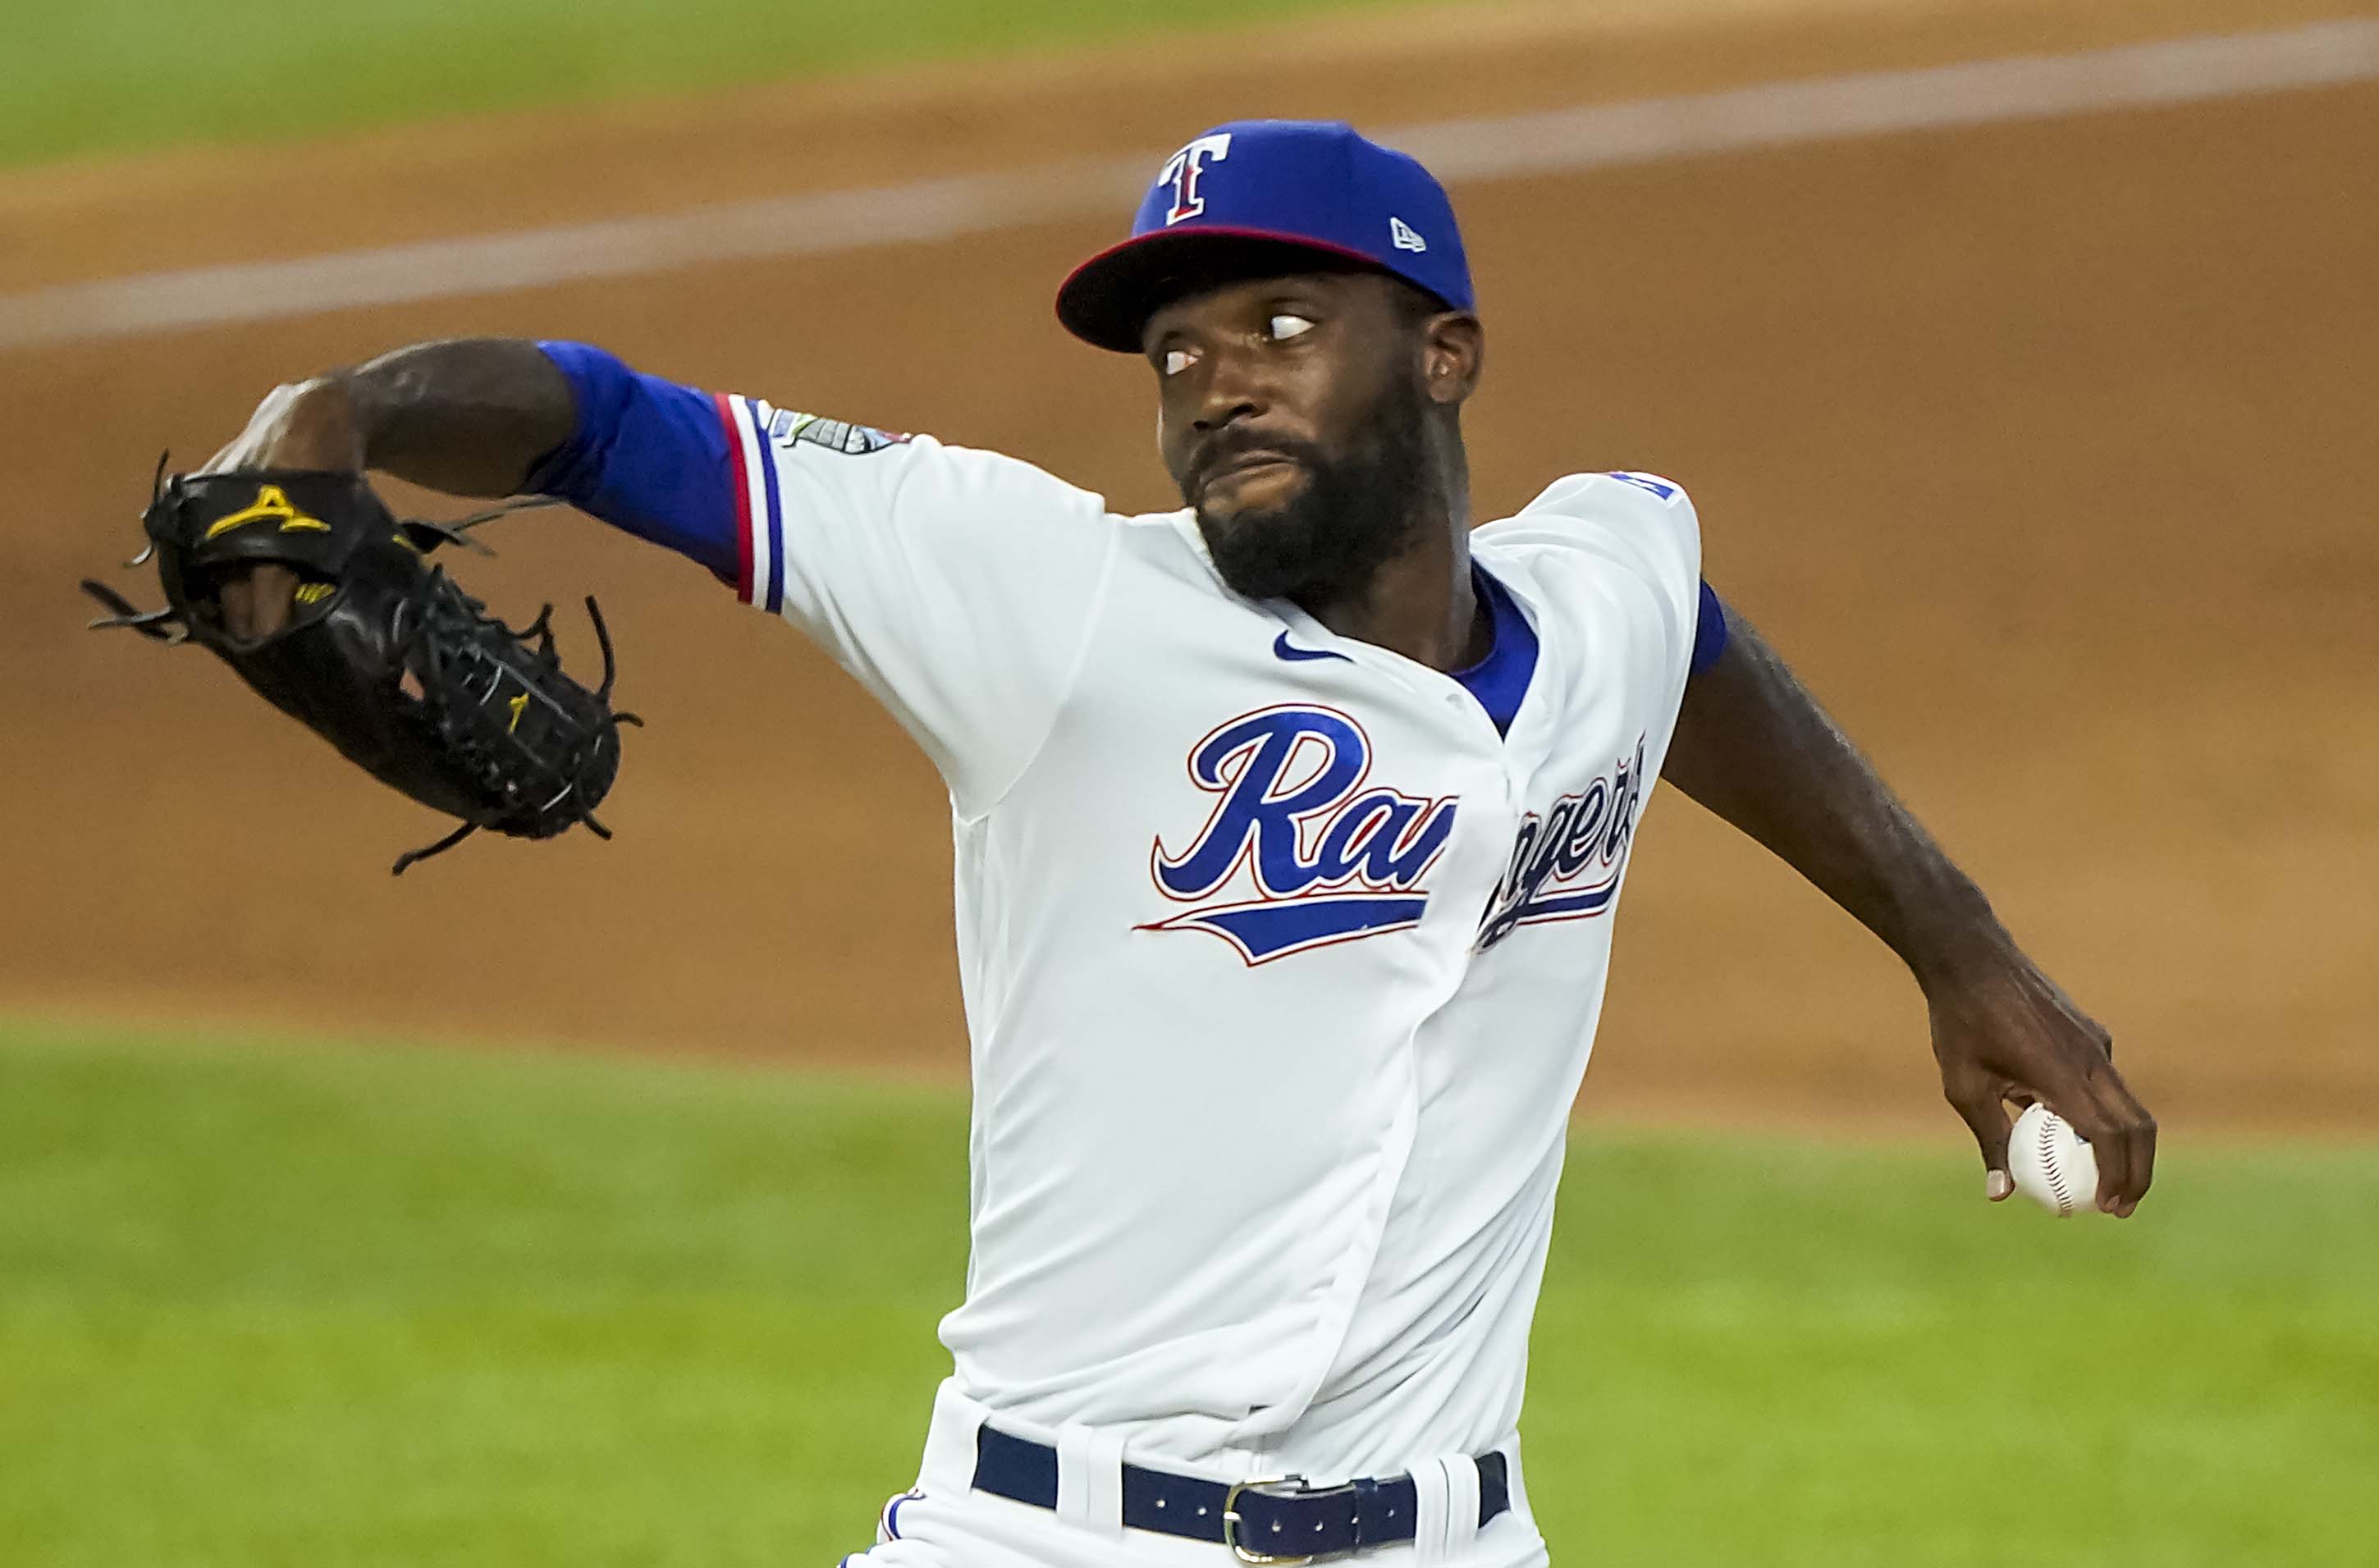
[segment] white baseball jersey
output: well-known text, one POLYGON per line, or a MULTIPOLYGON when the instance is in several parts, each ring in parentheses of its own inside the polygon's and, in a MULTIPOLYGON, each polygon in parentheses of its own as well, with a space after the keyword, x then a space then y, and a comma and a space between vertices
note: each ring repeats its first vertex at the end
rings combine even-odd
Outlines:
MULTIPOLYGON (((1603 997, 1614 913, 1636 826, 1661 764, 1686 678, 1698 602, 1698 530, 1686 496, 1648 475, 1574 475, 1470 537, 1475 559, 1533 630, 1538 657, 1506 735, 1457 679, 1325 628, 1286 601, 1249 602, 1222 585, 1190 513, 1129 516, 1020 461, 722 399, 678 405, 685 428, 714 419, 712 456, 733 538, 687 549, 816 641, 896 714, 949 784, 958 941, 972 1061, 972 1258, 964 1302, 941 1325, 962 1393, 1033 1427, 1082 1423, 1129 1433, 1131 1459, 1226 1474, 1395 1475, 1426 1456, 1480 1453, 1512 1439, 1568 1122, 1603 997)), ((551 484, 659 538, 672 527, 626 501, 627 439, 551 484)))

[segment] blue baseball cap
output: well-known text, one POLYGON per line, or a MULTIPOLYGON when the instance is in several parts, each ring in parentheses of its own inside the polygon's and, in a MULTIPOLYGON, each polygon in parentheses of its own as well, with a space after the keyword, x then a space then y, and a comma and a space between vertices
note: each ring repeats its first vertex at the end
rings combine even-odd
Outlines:
POLYGON ((1057 318, 1071 333, 1101 348, 1138 354, 1145 321, 1161 306, 1191 290, 1250 277, 1350 266, 1395 275, 1455 310, 1476 308, 1467 257, 1449 199, 1442 186, 1415 158, 1370 141, 1344 122, 1252 120, 1219 125, 1190 141, 1164 164, 1135 216, 1129 238, 1083 262, 1062 283, 1057 301, 1057 318))

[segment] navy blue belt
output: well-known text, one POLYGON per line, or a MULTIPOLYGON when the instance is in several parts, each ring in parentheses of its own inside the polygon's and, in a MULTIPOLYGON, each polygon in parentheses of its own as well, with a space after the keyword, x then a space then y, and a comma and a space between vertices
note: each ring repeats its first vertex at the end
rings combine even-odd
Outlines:
MULTIPOLYGON (((1228 1546, 1240 1562, 1297 1563, 1416 1538, 1417 1487, 1410 1475, 1313 1489, 1296 1477, 1231 1485, 1127 1465, 1121 1465, 1122 1523, 1129 1527, 1228 1546)), ((1058 1493, 1058 1456, 1056 1449, 985 1427, 979 1428, 973 1489, 1030 1505, 1055 1510, 1058 1493)), ((1510 1507, 1505 1458, 1496 1452, 1476 1459, 1479 1481, 1479 1525, 1482 1526, 1510 1507)))

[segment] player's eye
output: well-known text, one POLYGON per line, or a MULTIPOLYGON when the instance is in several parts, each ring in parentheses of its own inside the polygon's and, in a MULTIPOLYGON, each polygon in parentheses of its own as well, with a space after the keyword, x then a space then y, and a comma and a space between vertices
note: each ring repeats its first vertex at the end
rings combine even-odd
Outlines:
POLYGON ((1310 320, 1296 314, 1284 312, 1273 315, 1270 320, 1270 331, 1274 341, 1286 341, 1298 337, 1311 331, 1316 324, 1310 320))
POLYGON ((1189 368, 1193 361, 1193 356, 1186 350, 1173 349, 1165 352, 1162 361, 1162 374, 1167 378, 1178 375, 1189 368))

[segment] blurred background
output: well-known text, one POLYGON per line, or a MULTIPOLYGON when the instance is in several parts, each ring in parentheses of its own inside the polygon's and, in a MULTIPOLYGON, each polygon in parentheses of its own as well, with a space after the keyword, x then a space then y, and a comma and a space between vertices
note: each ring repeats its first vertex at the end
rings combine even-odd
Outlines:
POLYGON ((947 805, 928 766, 827 661, 687 565, 566 515, 501 523, 468 580, 513 620, 595 591, 622 645, 622 701, 643 714, 601 843, 478 840, 394 882, 387 861, 441 830, 191 653, 81 633, 80 575, 156 597, 129 557, 156 452, 201 461, 274 383, 424 337, 478 332, 591 339, 672 378, 1026 456, 1133 511, 1168 505, 1141 367, 1073 344, 1048 308, 1065 270, 1119 235, 1156 161, 1208 124, 1254 115, 1345 116, 1448 176, 1478 271, 1491 362, 1468 425, 1481 517, 1576 469, 1655 469, 1694 490, 1714 585, 1778 644, 2086 1009, 2165 1129, 2156 1192, 2129 1224, 1984 1206, 1972 1140, 1938 1099, 1919 995, 1880 947, 1689 802, 1664 797, 1642 836, 1533 1354, 1530 1491, 1564 1563, 2019 1562, 2379 1563, 2379 1055, 2367 1025, 2379 994, 2379 6, 2339 0, 1267 0, 822 6, 808 0, 489 0, 472 7, 127 0, 12 15, 0 61, 0 466, 11 487, 0 635, 0 1564, 826 1564, 869 1544, 876 1506, 909 1482, 963 1267, 965 1053, 949 932, 947 805))

